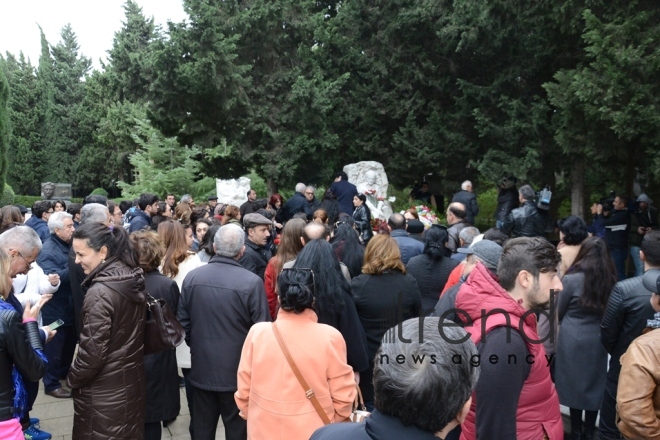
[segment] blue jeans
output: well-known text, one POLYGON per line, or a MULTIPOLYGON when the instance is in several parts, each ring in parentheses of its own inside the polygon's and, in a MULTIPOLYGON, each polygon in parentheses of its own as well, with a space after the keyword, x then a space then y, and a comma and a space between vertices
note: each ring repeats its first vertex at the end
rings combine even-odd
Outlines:
POLYGON ((635 276, 642 276, 644 273, 644 265, 641 259, 639 254, 640 250, 640 246, 630 246, 630 254, 635 267, 635 276))
POLYGON ((626 273, 625 268, 628 255, 628 251, 627 247, 610 247, 610 253, 613 260, 616 268, 618 281, 626 280, 626 273))

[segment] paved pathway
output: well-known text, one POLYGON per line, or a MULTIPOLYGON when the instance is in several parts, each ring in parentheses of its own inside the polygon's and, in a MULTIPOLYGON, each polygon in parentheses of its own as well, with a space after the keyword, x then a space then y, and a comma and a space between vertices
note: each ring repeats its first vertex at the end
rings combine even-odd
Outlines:
MULTIPOLYGON (((38 397, 31 413, 31 417, 36 417, 40 419, 40 425, 43 430, 52 434, 52 440, 72 440, 73 412, 73 403, 72 399, 58 399, 45 395, 43 388, 43 383, 41 383, 38 397)), ((185 390, 180 388, 181 408, 180 414, 176 421, 164 428, 162 438, 176 440, 190 440, 188 429, 190 418, 185 394, 185 390)), ((220 419, 218 430, 216 432, 216 440, 225 440, 224 428, 220 419)))

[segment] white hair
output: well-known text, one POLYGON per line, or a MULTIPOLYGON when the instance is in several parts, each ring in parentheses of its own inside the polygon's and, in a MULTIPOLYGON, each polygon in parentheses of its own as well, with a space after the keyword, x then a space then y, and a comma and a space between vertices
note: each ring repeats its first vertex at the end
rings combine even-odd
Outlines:
POLYGON ((42 247, 41 239, 33 229, 27 226, 17 226, 0 234, 0 249, 2 249, 9 254, 9 249, 13 249, 24 255, 30 255, 36 248, 39 252, 42 247))
POLYGON ((103 223, 107 222, 109 215, 109 211, 107 206, 97 203, 91 203, 83 206, 81 210, 81 216, 80 225, 88 223, 97 222, 103 223))
POLYGON ((297 183, 295 187, 295 192, 305 193, 306 185, 303 183, 297 183))
POLYGON ((305 189, 310 191, 315 192, 316 188, 312 185, 307 185, 305 189))
POLYGON ((54 234, 56 229, 64 229, 64 219, 68 218, 72 220, 72 215, 65 212, 54 212, 50 217, 48 221, 48 227, 51 234, 54 234))
POLYGON ((472 185, 471 181, 467 180, 461 184, 461 188, 462 190, 466 190, 470 187, 472 186, 472 185))
POLYGON ((245 234, 243 230, 240 226, 233 224, 226 224, 218 229, 214 237, 214 247, 217 255, 232 258, 236 257, 241 251, 244 245, 245 239, 245 234))
POLYGON ((191 195, 189 194, 185 194, 181 197, 180 202, 183 203, 190 203, 192 199, 191 195))

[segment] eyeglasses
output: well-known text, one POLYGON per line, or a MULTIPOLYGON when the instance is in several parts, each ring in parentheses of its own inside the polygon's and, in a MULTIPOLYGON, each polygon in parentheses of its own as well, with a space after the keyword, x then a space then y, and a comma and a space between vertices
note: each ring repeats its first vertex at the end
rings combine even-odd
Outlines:
POLYGON ((318 296, 317 295, 317 285, 315 281, 315 275, 313 270, 308 268, 285 268, 281 270, 283 271, 282 272, 294 273, 298 272, 302 273, 311 274, 313 289, 314 297, 318 296))
POLYGON ((31 263, 27 261, 27 260, 21 253, 17 251, 17 254, 23 259, 25 263, 28 267, 28 268, 31 267, 31 263))
POLYGON ((314 192, 305 192, 306 195, 314 195, 314 192))

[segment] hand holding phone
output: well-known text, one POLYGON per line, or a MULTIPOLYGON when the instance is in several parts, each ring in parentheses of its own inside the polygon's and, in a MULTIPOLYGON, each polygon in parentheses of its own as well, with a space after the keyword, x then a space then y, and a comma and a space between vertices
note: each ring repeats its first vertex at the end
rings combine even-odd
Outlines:
POLYGON ((54 330, 58 328, 64 324, 64 321, 60 319, 58 319, 58 320, 48 325, 48 327, 50 330, 54 330))

